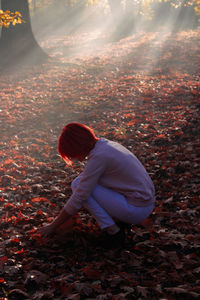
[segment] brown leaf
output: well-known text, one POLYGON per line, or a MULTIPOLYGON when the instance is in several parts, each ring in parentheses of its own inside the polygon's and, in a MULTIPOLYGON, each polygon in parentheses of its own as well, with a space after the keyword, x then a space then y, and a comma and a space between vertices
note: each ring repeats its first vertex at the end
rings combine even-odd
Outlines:
POLYGON ((26 278, 24 282, 25 285, 28 286, 32 284, 36 284, 37 285, 43 284, 47 281, 48 277, 47 275, 39 271, 35 270, 31 270, 28 274, 27 272, 26 278))
POLYGON ((174 295, 180 295, 184 297, 184 296, 188 296, 192 298, 189 299, 198 299, 200 295, 200 294, 193 292, 190 291, 184 288, 178 287, 174 287, 170 288, 165 288, 165 290, 170 292, 174 295))
POLYGON ((47 291, 39 290, 41 291, 37 291, 33 296, 32 299, 35 300, 51 300, 55 299, 53 291, 47 291))
POLYGON ((20 289, 15 289, 11 290, 8 294, 8 296, 9 300, 22 300, 29 299, 29 295, 25 292, 20 289))
POLYGON ((74 285, 74 289, 80 293, 81 295, 85 296, 89 296, 93 293, 93 289, 89 283, 85 283, 75 282, 74 285))
POLYGON ((137 286, 136 288, 139 295, 142 295, 146 300, 148 292, 148 288, 146 287, 141 286, 137 286))

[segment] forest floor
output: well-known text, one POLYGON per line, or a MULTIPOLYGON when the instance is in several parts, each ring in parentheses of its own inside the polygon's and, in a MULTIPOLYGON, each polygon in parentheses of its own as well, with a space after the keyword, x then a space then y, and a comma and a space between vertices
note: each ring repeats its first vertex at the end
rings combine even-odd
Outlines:
POLYGON ((1 75, 0 125, 1 129, 0 204, 1 219, 0 242, 0 299, 32 299, 36 300, 53 299, 96 299, 100 300, 139 299, 200 299, 200 226, 199 222, 200 212, 199 194, 200 170, 200 155, 199 84, 200 80, 199 67, 199 30, 171 34, 149 33, 139 33, 115 43, 108 43, 101 46, 92 41, 89 47, 84 41, 84 35, 75 37, 54 37, 43 42, 42 46, 55 59, 42 67, 35 67, 25 73, 1 75), (64 229, 51 239, 45 240, 35 233, 35 229, 52 219, 59 211, 71 194, 70 184, 83 168, 85 163, 76 164, 72 167, 67 167, 57 153, 57 139, 64 125, 72 121, 82 122, 92 127, 97 135, 118 141, 134 152, 147 169, 156 187, 156 208, 150 217, 140 225, 135 225, 127 235, 125 246, 121 249, 106 250, 95 246, 94 239, 101 233, 92 217, 82 209, 68 233, 63 234, 64 229))

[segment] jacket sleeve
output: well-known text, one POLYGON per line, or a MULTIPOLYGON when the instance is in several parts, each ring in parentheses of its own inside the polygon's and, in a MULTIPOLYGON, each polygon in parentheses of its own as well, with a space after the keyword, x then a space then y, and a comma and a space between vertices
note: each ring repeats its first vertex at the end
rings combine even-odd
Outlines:
POLYGON ((102 175, 104 172, 106 168, 106 162, 104 158, 97 156, 96 157, 95 155, 90 158, 89 158, 84 170, 82 174, 81 173, 81 178, 76 189, 71 196, 67 202, 64 207, 67 213, 73 215, 82 208, 84 204, 89 198, 99 179, 102 175))

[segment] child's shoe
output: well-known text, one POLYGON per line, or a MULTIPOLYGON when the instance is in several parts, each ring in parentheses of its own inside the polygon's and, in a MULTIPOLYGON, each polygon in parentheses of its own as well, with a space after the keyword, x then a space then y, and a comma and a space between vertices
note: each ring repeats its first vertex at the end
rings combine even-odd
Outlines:
POLYGON ((127 223, 119 221, 119 222, 116 223, 118 227, 124 231, 125 232, 129 234, 130 234, 131 229, 132 225, 132 224, 127 223))
POLYGON ((112 235, 107 233, 108 232, 103 232, 98 240, 98 245, 104 248, 108 249, 119 248, 123 247, 125 240, 125 234, 124 230, 120 228, 120 229, 117 233, 112 235))

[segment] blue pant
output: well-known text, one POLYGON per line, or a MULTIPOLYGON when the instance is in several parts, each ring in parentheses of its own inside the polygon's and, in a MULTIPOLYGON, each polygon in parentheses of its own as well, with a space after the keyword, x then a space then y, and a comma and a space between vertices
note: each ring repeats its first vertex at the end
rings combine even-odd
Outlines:
MULTIPOLYGON (((147 207, 137 207, 132 205, 128 203, 125 197, 121 194, 113 190, 107 188, 103 186, 97 184, 87 202, 84 203, 84 206, 91 214, 95 218, 101 229, 104 229, 111 226, 115 224, 114 219, 120 221, 132 224, 138 224, 144 221, 152 212, 154 208, 154 204, 147 207)), ((80 180, 80 174, 72 183, 72 192, 76 189, 77 185, 80 180)))

